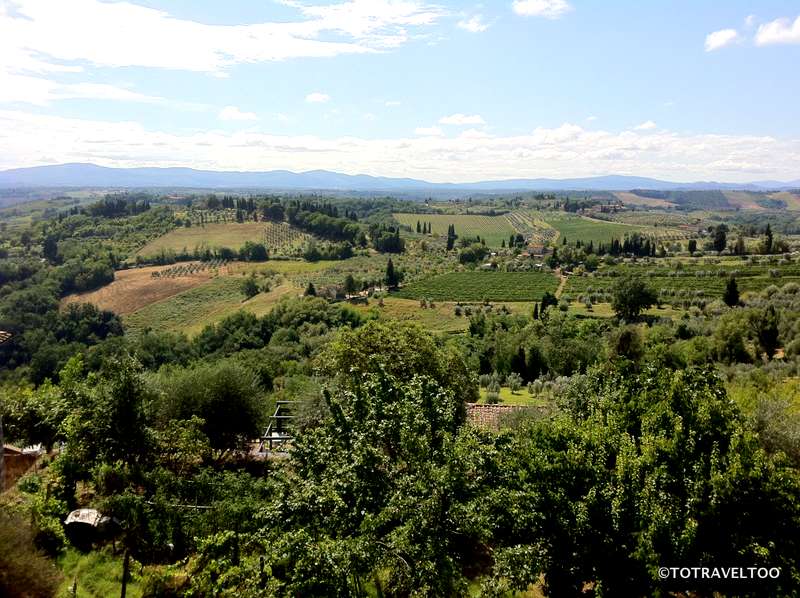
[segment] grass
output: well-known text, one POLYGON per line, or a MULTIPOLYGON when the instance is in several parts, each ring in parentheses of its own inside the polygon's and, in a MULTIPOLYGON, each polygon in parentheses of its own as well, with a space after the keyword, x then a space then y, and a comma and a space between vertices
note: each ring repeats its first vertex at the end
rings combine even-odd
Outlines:
POLYGON ((208 282, 213 274, 210 269, 180 276, 153 278, 152 273, 170 270, 171 266, 142 267, 116 271, 114 281, 94 291, 67 296, 63 301, 64 306, 71 303, 91 303, 102 309, 109 310, 121 315, 129 314, 149 305, 208 282))
POLYGON ((647 207, 663 208, 674 207, 674 203, 661 199, 644 197, 628 192, 617 192, 613 194, 626 205, 642 206, 647 207))
POLYGON ((681 270, 676 269, 677 260, 657 264, 625 265, 602 268, 598 275, 582 276, 569 276, 565 294, 574 298, 576 294, 598 292, 609 292, 621 276, 629 275, 642 277, 649 286, 662 292, 662 295, 671 295, 672 291, 699 294, 711 298, 718 298, 722 296, 729 276, 735 276, 740 292, 750 292, 762 291, 773 284, 780 287, 789 282, 800 283, 800 264, 753 264, 740 260, 736 261, 726 260, 718 264, 706 264, 696 259, 682 260, 681 270), (604 276, 603 273, 618 273, 620 276, 604 276), (773 272, 779 275, 773 277, 773 272))
POLYGON ((449 302, 436 303, 433 308, 421 308, 418 300, 404 299, 396 297, 386 297, 383 301, 383 307, 379 306, 377 300, 371 299, 368 305, 358 305, 352 306, 359 312, 372 315, 380 319, 388 319, 419 323, 427 330, 447 333, 460 332, 466 329, 470 323, 467 317, 455 315, 454 310, 455 303, 449 302))
MULTIPOLYGON (((70 547, 58 560, 58 564, 64 575, 64 580, 59 590, 58 596, 72 596, 72 585, 77 579, 77 598, 106 598, 110 596, 119 596, 121 588, 122 566, 122 555, 112 555, 108 548, 84 554, 70 547)), ((131 578, 127 586, 127 597, 132 598, 141 598, 142 592, 138 577, 138 566, 131 565, 131 578)))
POLYGON ((254 222, 247 222, 243 223, 214 223, 203 226, 181 227, 151 241, 137 253, 142 256, 153 256, 165 251, 179 252, 185 249, 192 251, 195 247, 206 246, 211 248, 218 247, 228 247, 232 249, 239 249, 246 241, 264 242, 265 227, 264 223, 254 222))
POLYGON ((246 301, 241 291, 241 283, 244 277, 220 277, 207 283, 143 308, 124 318, 124 324, 129 331, 135 334, 147 328, 164 332, 183 332, 190 336, 197 335, 206 325, 214 323, 242 309, 260 316, 269 312, 278 300, 285 296, 301 292, 288 282, 275 287, 268 293, 261 293, 246 301))
POLYGON ((542 218, 551 226, 559 232, 559 241, 565 237, 569 242, 580 241, 587 243, 591 241, 596 245, 600 243, 608 244, 615 239, 623 240, 626 235, 630 235, 636 232, 646 235, 661 237, 666 235, 684 236, 684 231, 668 229, 597 220, 580 216, 555 212, 543 213, 542 218))
MULTIPOLYGON (((511 405, 540 407, 549 405, 549 401, 543 397, 537 396, 532 396, 524 387, 514 394, 509 387, 502 386, 499 393, 500 404, 511 405)), ((488 393, 487 389, 481 387, 479 403, 486 403, 486 397, 488 393)))
POLYGON ((510 236, 517 232, 505 216, 488 216, 460 214, 456 215, 436 214, 419 214, 397 213, 393 217, 400 223, 409 226, 415 231, 417 221, 430 223, 433 235, 446 236, 449 225, 453 224, 457 235, 464 237, 472 237, 479 236, 486 241, 487 246, 500 247, 502 241, 508 242, 510 236))
POLYGON ((421 280, 410 284, 397 293, 398 297, 413 299, 429 298, 436 300, 463 301, 538 301, 546 291, 554 292, 558 285, 558 278, 550 273, 530 272, 491 272, 470 271, 466 272, 452 272, 421 280))
POLYGON ((784 192, 779 192, 768 195, 770 198, 780 200, 785 202, 788 210, 800 210, 800 194, 796 193, 784 192))

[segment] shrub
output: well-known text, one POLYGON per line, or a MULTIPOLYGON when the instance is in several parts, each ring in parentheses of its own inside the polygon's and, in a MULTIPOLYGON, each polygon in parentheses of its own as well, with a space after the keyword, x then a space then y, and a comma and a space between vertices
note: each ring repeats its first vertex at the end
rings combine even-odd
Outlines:
POLYGON ((4 507, 0 511, 0 595, 10 598, 33 596, 55 596, 60 579, 59 573, 54 564, 36 549, 34 542, 34 532, 24 517, 4 507))
POLYGON ((487 393, 486 398, 486 402, 489 404, 498 404, 500 401, 500 397, 498 392, 493 392, 491 391, 487 393))
POLYGON ((512 373, 508 375, 506 382, 509 387, 514 394, 521 389, 523 383, 523 379, 518 373, 512 373))

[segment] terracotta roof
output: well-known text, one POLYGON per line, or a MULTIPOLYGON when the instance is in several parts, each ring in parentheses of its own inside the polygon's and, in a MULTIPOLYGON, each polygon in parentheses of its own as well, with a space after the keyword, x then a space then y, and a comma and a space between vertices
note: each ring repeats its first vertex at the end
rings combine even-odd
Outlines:
POLYGON ((506 415, 521 411, 532 411, 534 408, 523 406, 495 404, 487 404, 467 403, 467 421, 470 423, 479 427, 496 430, 499 428, 501 418, 506 415))

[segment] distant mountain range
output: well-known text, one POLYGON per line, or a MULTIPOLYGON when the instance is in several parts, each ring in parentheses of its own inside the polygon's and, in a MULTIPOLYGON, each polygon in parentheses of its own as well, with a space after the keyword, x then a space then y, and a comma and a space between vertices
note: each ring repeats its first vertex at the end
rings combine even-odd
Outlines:
POLYGON ((485 181, 469 183, 434 183, 408 178, 377 177, 366 175, 350 175, 322 170, 317 170, 297 173, 284 170, 257 172, 211 171, 186 168, 113 168, 80 163, 0 170, 0 187, 5 189, 38 187, 125 188, 261 189, 288 190, 351 191, 374 193, 389 192, 479 192, 554 191, 577 190, 620 191, 635 189, 666 190, 780 190, 800 187, 800 179, 788 182, 772 181, 758 181, 750 183, 731 183, 709 182, 678 183, 642 177, 613 175, 579 178, 557 179, 544 178, 485 181))

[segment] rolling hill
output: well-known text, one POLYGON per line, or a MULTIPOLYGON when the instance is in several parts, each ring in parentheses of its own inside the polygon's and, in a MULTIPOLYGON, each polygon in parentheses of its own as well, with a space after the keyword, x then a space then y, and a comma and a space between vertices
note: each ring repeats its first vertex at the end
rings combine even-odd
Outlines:
POLYGON ((544 178, 483 181, 468 183, 432 183, 418 179, 351 175, 321 170, 294 173, 285 169, 259 172, 198 170, 189 168, 171 167, 114 168, 82 163, 71 163, 22 168, 0 171, 0 188, 63 187, 93 188, 151 188, 248 189, 360 191, 367 192, 438 191, 493 192, 586 190, 611 191, 626 191, 632 189, 675 190, 779 190, 800 187, 800 181, 752 183, 743 184, 708 182, 678 183, 643 177, 616 175, 560 179, 544 178))

